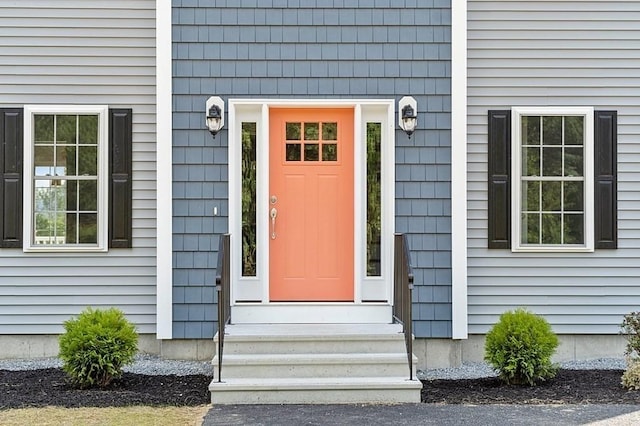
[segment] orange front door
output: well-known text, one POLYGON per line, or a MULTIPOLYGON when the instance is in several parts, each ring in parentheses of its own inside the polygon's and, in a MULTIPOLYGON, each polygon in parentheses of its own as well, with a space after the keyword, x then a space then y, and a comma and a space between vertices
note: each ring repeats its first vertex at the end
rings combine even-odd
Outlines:
POLYGON ((271 108, 270 113, 270 179, 269 198, 270 274, 270 301, 354 301, 353 261, 354 243, 354 173, 353 166, 354 160, 353 109, 285 109, 271 108))

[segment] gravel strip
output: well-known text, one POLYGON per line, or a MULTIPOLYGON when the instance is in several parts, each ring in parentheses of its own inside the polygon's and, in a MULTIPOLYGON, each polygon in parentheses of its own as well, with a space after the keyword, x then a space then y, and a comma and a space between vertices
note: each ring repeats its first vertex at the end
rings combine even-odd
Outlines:
MULTIPOLYGON (((123 367, 123 371, 139 374, 152 375, 175 375, 179 376, 194 375, 202 375, 213 376, 213 367, 211 362, 172 360, 163 359, 155 355, 139 354, 132 365, 123 367)), ((61 368, 62 362, 57 358, 41 358, 37 359, 5 360, 0 360, 0 370, 9 370, 13 371, 26 370, 34 370, 48 368, 61 368)))
MULTIPOLYGON (((458 367, 421 370, 417 372, 418 379, 424 379, 428 380, 441 379, 457 380, 460 379, 473 379, 487 377, 496 377, 497 373, 487 364, 483 362, 479 363, 465 363, 458 367)), ((601 358, 597 359, 560 362, 559 364, 561 369, 584 370, 592 370, 596 369, 611 370, 624 370, 626 366, 624 359, 618 358, 601 358)))
MULTIPOLYGON (((167 360, 154 355, 139 354, 132 365, 123 367, 124 372, 151 375, 175 375, 179 376, 192 375, 202 375, 213 376, 213 367, 210 362, 175 360, 167 360)), ((485 363, 465 363, 458 367, 421 370, 417 373, 417 378, 426 380, 441 379, 472 379, 486 377, 494 377, 498 375, 485 363)), ((560 362, 560 367, 564 369, 576 369, 580 370, 603 369, 623 370, 627 367, 623 358, 600 358, 588 360, 560 362)), ((42 358, 40 359, 6 360, 0 360, 0 370, 32 370, 48 368, 60 368, 62 364, 58 358, 42 358)))

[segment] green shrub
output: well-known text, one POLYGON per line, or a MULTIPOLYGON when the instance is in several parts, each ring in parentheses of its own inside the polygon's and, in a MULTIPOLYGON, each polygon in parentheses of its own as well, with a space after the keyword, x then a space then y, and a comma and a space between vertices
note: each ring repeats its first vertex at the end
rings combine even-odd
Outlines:
POLYGON ((75 319, 70 319, 64 323, 65 333, 59 337, 60 356, 63 362, 63 369, 67 374, 73 384, 82 388, 94 386, 105 387, 114 379, 122 376, 122 367, 132 362, 137 351, 138 336, 134 326, 126 319, 122 311, 115 308, 104 310, 87 308, 75 319))
POLYGON ((624 316, 621 326, 622 329, 621 334, 625 335, 627 342, 625 353, 626 357, 636 358, 640 357, 640 312, 632 312, 624 316))
POLYGON ((627 368, 623 374, 621 382, 622 386, 630 390, 640 390, 640 361, 636 359, 628 359, 627 368))
POLYGON ((558 345, 558 339, 545 319, 522 308, 512 311, 507 311, 501 315, 498 323, 494 325, 486 336, 485 351, 484 359, 498 372, 500 379, 509 384, 528 384, 532 386, 538 382, 555 377, 557 370, 557 366, 551 363, 551 358, 558 345))

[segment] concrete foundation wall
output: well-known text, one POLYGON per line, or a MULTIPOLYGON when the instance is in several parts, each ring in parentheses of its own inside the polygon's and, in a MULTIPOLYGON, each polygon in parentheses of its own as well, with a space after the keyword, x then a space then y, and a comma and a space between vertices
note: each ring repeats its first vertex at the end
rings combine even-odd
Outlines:
MULTIPOLYGON (((139 335, 138 352, 157 355, 167 359, 195 360, 206 361, 213 359, 215 348, 213 339, 167 340, 157 340, 154 335, 139 335)), ((58 335, 1 335, 0 340, 0 359, 21 359, 55 357, 59 355, 58 335)))
MULTIPOLYGON (((467 362, 483 362, 485 335, 470 335, 468 340, 434 339, 415 339, 414 344, 414 353, 418 358, 417 369, 455 367, 467 362)), ((564 361, 603 358, 622 358, 626 342, 623 336, 617 335, 559 335, 560 345, 552 361, 559 362, 564 361)), ((152 335, 141 335, 139 339, 139 351, 143 353, 154 354, 167 359, 196 360, 205 361, 213 359, 215 352, 215 345, 213 339, 163 340, 158 340, 152 335)), ((2 335, 0 339, 0 359, 17 359, 54 357, 58 355, 58 336, 54 335, 2 335)))
MULTIPOLYGON (((467 340, 436 339, 415 339, 414 344, 414 353, 418 358, 418 369, 453 367, 470 362, 483 362, 484 353, 485 335, 470 335, 467 340)), ((558 335, 560 343, 556 353, 552 359, 555 362, 604 358, 623 358, 626 341, 622 335, 558 335)))

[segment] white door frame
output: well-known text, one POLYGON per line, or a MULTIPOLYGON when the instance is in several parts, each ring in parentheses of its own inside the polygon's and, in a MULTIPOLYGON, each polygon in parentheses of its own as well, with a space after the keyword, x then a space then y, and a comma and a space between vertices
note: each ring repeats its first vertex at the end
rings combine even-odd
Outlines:
POLYGON ((395 227, 395 101, 391 99, 229 99, 228 104, 228 127, 229 231, 231 235, 231 299, 233 323, 290 322, 390 322, 393 291, 393 235, 395 227), (269 152, 269 109, 278 107, 295 108, 354 108, 354 225, 354 302, 319 303, 315 302, 269 302, 269 230, 268 226, 269 152), (382 277, 367 277, 365 271, 366 234, 363 227, 366 222, 366 191, 362 190, 366 182, 366 122, 382 122, 382 161, 382 277), (255 277, 241 277, 241 247, 239 243, 241 232, 241 131, 243 122, 257 122, 256 153, 256 215, 257 263, 255 277))

